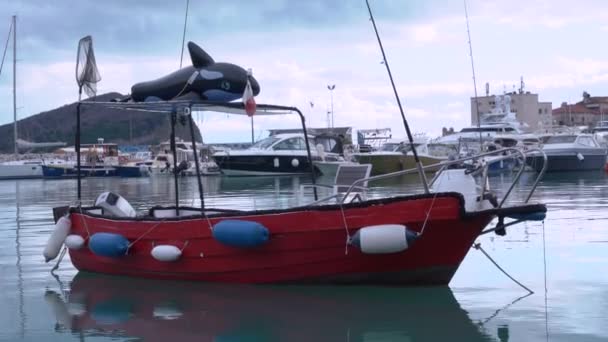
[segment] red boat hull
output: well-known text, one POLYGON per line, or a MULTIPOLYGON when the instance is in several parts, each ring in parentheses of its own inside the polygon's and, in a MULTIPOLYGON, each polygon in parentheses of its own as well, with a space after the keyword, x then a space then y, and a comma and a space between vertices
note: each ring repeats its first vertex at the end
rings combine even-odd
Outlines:
POLYGON ((95 255, 86 247, 79 250, 70 250, 71 262, 80 270, 110 274, 140 277, 234 283, 343 283, 397 285, 439 285, 448 284, 474 241, 483 229, 498 213, 494 210, 470 214, 464 214, 462 197, 454 192, 436 195, 414 196, 372 201, 344 206, 344 214, 348 228, 348 236, 339 206, 298 208, 285 210, 229 213, 212 216, 208 220, 202 217, 171 219, 114 219, 71 210, 72 234, 79 234, 86 238, 94 233, 108 232, 121 234, 133 244, 125 257, 112 258, 95 255), (424 233, 404 252, 379 255, 364 254, 355 247, 346 245, 347 237, 363 227, 384 224, 402 224, 419 233, 427 219, 424 233), (225 246, 212 237, 210 226, 227 218, 258 222, 268 228, 271 237, 265 245, 253 248, 237 248, 225 246), (181 258, 174 262, 158 262, 150 254, 154 246, 167 244, 183 249, 181 258))

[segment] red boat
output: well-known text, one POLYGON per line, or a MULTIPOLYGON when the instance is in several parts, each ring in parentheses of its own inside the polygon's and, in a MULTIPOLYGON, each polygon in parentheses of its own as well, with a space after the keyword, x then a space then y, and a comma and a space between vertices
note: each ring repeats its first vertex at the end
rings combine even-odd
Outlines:
POLYGON ((401 224, 418 233, 422 230, 428 210, 433 210, 423 234, 404 252, 372 255, 365 254, 355 247, 346 245, 347 236, 340 207, 336 205, 268 211, 228 212, 208 215, 208 219, 198 216, 163 219, 154 219, 156 208, 151 209, 150 216, 134 220, 106 217, 89 213, 87 208, 71 210, 71 233, 85 237, 101 232, 120 234, 130 241, 136 241, 128 250, 127 255, 118 258, 95 255, 89 248, 69 249, 72 262, 78 270, 142 277, 240 283, 343 283, 409 285, 448 284, 475 239, 494 218, 514 214, 531 214, 545 211, 541 205, 528 205, 514 208, 492 209, 471 213, 465 213, 462 194, 454 193, 442 193, 367 201, 362 203, 344 204, 343 209, 350 236, 363 227, 387 224, 401 224), (261 223, 270 233, 269 241, 261 247, 241 248, 227 246, 213 238, 211 227, 226 219, 261 223), (183 250, 180 259, 175 262, 164 262, 153 259, 151 252, 156 245, 174 245, 183 250))
MULTIPOLYGON (((175 206, 171 208, 154 207, 141 217, 120 195, 106 192, 97 198, 93 207, 79 206, 55 211, 57 223, 43 254, 47 261, 56 258, 63 244, 69 249, 72 262, 78 270, 137 277, 231 283, 318 283, 404 285, 447 285, 478 235, 493 231, 503 235, 507 226, 526 220, 543 220, 546 209, 543 205, 523 203, 505 208, 505 201, 522 173, 522 167, 500 203, 487 186, 488 164, 481 162, 477 170, 451 169, 463 164, 464 159, 423 167, 418 158, 407 123, 403 117, 406 130, 418 168, 369 178, 369 165, 340 166, 337 172, 334 196, 318 200, 311 151, 304 116, 297 108, 271 105, 258 105, 256 109, 241 103, 218 103, 191 99, 155 102, 121 103, 82 102, 77 106, 76 153, 80 153, 80 105, 120 107, 127 109, 168 113, 171 119, 171 149, 175 156, 175 127, 178 122, 189 123, 201 208, 179 207, 178 172, 174 173, 175 206), (211 209, 205 207, 204 194, 197 157, 192 111, 209 111, 230 114, 253 115, 252 108, 256 115, 282 115, 296 113, 300 118, 307 155, 302 161, 294 158, 290 163, 294 168, 303 163, 310 167, 314 201, 300 207, 259 211, 211 209), (398 176, 418 171, 425 190, 425 194, 384 198, 369 199, 357 193, 349 203, 350 196, 365 187, 369 181, 398 176), (424 168, 440 168, 432 181, 427 182, 424 168), (499 220, 495 228, 485 229, 495 217, 499 220), (473 177, 474 173, 482 176, 478 183, 473 177)), ((525 161, 525 153, 512 148, 485 153, 507 160, 518 154, 525 161)), ((92 47, 90 37, 78 51, 88 51, 84 70, 97 68, 91 62, 92 47)), ((82 202, 78 177, 78 203, 82 202)), ((174 157, 174 169, 179 169, 174 157)), ((466 159, 480 159, 482 155, 466 159)), ((279 159, 273 165, 279 168, 279 159)))
MULTIPOLYGON (((488 190, 475 190, 475 180, 464 170, 440 170, 434 184, 442 183, 436 190, 425 194, 366 200, 352 203, 316 203, 306 206, 278 210, 248 211, 180 207, 177 217, 175 208, 154 207, 144 216, 120 217, 114 210, 125 200, 118 196, 97 202, 106 206, 70 208, 68 234, 60 240, 66 242, 74 265, 78 270, 138 277, 232 283, 330 283, 404 285, 447 285, 474 241, 495 217, 500 219, 496 230, 503 229, 505 218, 512 218, 516 221, 544 218, 545 206, 538 204, 524 204, 510 207, 492 206, 488 190)), ((370 180, 394 176, 390 174, 368 178, 370 180)))

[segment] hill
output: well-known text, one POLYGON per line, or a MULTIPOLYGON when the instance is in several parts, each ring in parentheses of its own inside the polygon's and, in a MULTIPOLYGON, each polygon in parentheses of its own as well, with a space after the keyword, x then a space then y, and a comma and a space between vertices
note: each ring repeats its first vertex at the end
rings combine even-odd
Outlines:
MULTIPOLYGON (((134 145, 153 145, 169 139, 170 135, 170 119, 168 114, 144 112, 89 106, 82 106, 81 111, 81 143, 95 143, 98 138, 104 138, 106 142, 134 145)), ((40 113, 18 121, 18 138, 32 142, 64 142, 73 146, 76 126, 76 102, 55 109, 40 113)), ((9 153, 13 151, 13 123, 0 126, 0 152, 9 153)), ((176 135, 187 141, 190 136, 188 126, 183 126, 178 123, 176 127, 176 135)), ((124 96, 118 93, 108 93, 95 97, 96 101, 104 102, 124 96)), ((199 130, 195 129, 196 140, 201 141, 199 130)))

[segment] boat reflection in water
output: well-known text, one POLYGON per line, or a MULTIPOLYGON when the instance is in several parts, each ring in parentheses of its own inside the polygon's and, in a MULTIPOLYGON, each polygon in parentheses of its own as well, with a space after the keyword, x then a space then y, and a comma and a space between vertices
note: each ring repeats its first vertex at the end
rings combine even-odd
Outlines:
POLYGON ((66 302, 61 294, 50 290, 45 293, 45 299, 57 317, 57 333, 78 333, 81 337, 102 336, 113 338, 140 338, 147 341, 367 341, 373 340, 394 341, 443 341, 455 339, 465 341, 488 341, 492 338, 480 331, 460 306, 448 287, 418 288, 283 286, 228 285, 149 280, 92 274, 80 272, 74 277, 66 302))

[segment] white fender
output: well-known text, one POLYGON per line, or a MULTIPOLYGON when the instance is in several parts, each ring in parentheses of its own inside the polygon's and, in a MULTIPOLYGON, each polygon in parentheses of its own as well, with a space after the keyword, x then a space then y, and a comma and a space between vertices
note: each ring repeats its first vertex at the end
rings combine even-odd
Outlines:
POLYGON ((71 227, 71 222, 68 216, 62 216, 57 222, 54 229, 49 238, 43 252, 43 256, 45 257, 45 261, 48 262, 53 259, 57 257, 64 242, 70 231, 71 227))
POLYGON ((412 241, 416 237, 410 232, 409 234, 406 226, 398 224, 385 224, 383 225, 368 226, 360 229, 351 239, 351 244, 356 245, 364 254, 385 254, 402 252, 409 247, 408 236, 412 241))
POLYGON ((183 316, 182 312, 179 308, 174 305, 170 303, 166 303, 164 304, 160 304, 154 307, 153 312, 153 317, 164 320, 173 320, 178 319, 183 316))
POLYGON ((64 242, 66 246, 70 249, 74 250, 78 250, 82 248, 84 245, 85 241, 83 237, 79 235, 75 234, 71 234, 66 237, 66 238, 64 242))
POLYGON ((171 245, 158 245, 153 248, 151 252, 152 257, 158 261, 167 262, 172 262, 178 260, 181 256, 182 253, 180 249, 175 246, 171 245))

